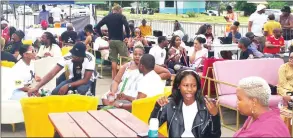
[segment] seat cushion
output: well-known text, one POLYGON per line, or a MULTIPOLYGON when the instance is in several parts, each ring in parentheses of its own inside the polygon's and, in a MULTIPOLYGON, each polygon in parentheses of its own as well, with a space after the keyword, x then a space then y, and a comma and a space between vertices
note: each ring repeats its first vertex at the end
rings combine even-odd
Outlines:
MULTIPOLYGON (((237 98, 236 94, 230 94, 232 95, 227 95, 219 96, 219 102, 222 106, 223 105, 234 108, 236 109, 237 105, 237 98)), ((269 107, 274 108, 278 107, 278 104, 281 100, 283 98, 279 95, 271 95, 269 101, 269 107)))

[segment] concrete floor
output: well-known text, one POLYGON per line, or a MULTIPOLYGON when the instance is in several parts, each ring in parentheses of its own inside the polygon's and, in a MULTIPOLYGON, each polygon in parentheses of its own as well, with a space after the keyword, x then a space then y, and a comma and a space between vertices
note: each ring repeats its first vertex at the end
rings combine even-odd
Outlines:
MULTIPOLYGON (((16 132, 12 132, 12 128, 11 125, 1 125, 1 129, 2 133, 1 132, 1 137, 22 137, 26 136, 24 123, 19 123, 21 124, 16 124, 16 132)), ((105 71, 104 76, 104 78, 97 81, 96 92, 97 92, 96 95, 100 97, 106 92, 108 91, 111 83, 110 71, 105 71)), ((226 123, 232 126, 235 126, 235 121, 236 123, 235 117, 236 119, 236 113, 232 111, 226 110, 225 110, 223 114, 224 114, 225 123, 226 123)), ((223 127, 222 128, 222 137, 232 137, 235 132, 223 127)), ((243 117, 241 120, 242 124, 244 121, 243 117)))

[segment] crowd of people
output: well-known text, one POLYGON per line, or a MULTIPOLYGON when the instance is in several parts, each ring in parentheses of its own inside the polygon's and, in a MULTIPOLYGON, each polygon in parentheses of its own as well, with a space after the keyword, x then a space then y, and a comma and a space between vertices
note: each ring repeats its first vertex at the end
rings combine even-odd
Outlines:
MULTIPOLYGON (((70 71, 67 80, 64 72, 58 79, 56 88, 52 91, 51 95, 66 95, 71 90, 83 95, 91 93, 95 96, 95 91, 90 92, 97 77, 96 66, 96 58, 110 60, 112 69, 112 83, 109 90, 102 97, 103 106, 110 106, 131 110, 133 100, 156 96, 162 93, 172 74, 176 74, 172 89, 171 97, 162 97, 158 99, 151 116, 159 119, 160 126, 166 121, 168 125, 168 133, 170 137, 221 137, 221 126, 217 100, 213 101, 202 94, 200 77, 198 73, 202 69, 204 59, 214 56, 212 43, 216 40, 212 33, 212 26, 208 24, 202 25, 192 38, 192 46, 187 46, 186 34, 179 21, 175 21, 171 41, 165 36, 158 36, 155 45, 145 37, 154 35, 151 27, 144 18, 140 27, 136 27, 133 21, 128 21, 122 13, 122 9, 119 5, 115 5, 110 14, 106 16, 95 26, 88 23, 81 32, 75 32, 72 24, 67 23, 67 29, 60 37, 60 41, 51 33, 47 31, 49 20, 44 5, 40 22, 44 33, 32 44, 23 44, 24 32, 17 30, 4 20, 1 21, 2 32, 1 39, 1 59, 17 63, 14 67, 16 87, 11 96, 12 101, 31 96, 39 96, 38 91, 64 68, 70 71), (42 78, 35 74, 33 61, 48 57, 60 57, 61 59, 50 72, 42 78), (61 47, 72 47, 68 54, 62 56, 61 47), (37 82, 36 87, 30 87, 33 81, 37 82), (148 47, 152 48, 148 51, 144 50, 148 47), (122 56, 125 60, 119 61, 122 56)), ((239 60, 258 58, 269 58, 278 57, 281 52, 285 50, 285 40, 292 40, 290 28, 293 28, 293 19, 290 8, 286 6, 282 9, 283 14, 281 15, 280 22, 276 22, 273 14, 268 16, 264 16, 265 5, 258 5, 256 12, 250 16, 248 26, 248 33, 242 34, 238 31, 240 26, 238 19, 231 6, 226 7, 228 15, 224 17, 227 23, 225 36, 231 38, 233 43, 237 43, 241 52, 239 60)), ((271 92, 269 85, 264 79, 257 77, 249 77, 240 80, 237 90, 237 107, 241 114, 248 116, 244 126, 235 133, 234 137, 285 137, 290 136, 288 129, 281 119, 279 110, 269 108, 268 103, 271 92)), ((293 54, 290 53, 288 62, 281 66, 279 72, 279 79, 278 92, 287 101, 293 100, 293 96, 287 96, 287 93, 293 92, 293 54)), ((222 57, 228 60, 233 58, 223 55, 222 57)))

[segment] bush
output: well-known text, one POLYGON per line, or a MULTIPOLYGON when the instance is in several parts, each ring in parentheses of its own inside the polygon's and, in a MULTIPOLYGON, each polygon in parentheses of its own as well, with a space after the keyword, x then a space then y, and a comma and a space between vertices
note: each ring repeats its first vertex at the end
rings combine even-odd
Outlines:
POLYGON ((186 14, 190 17, 195 17, 196 13, 194 12, 187 12, 186 14))

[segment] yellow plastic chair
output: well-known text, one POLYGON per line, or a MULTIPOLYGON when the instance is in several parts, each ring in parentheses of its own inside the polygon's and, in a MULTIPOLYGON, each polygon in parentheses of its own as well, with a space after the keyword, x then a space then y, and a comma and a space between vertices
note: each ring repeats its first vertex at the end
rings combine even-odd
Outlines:
POLYGON ((33 44, 33 40, 27 39, 29 40, 24 40, 21 42, 25 45, 32 45, 33 44))
POLYGON ((4 67, 12 68, 15 64, 14 62, 5 61, 1 61, 1 66, 4 67))
POLYGON ((25 98, 21 99, 21 103, 25 122, 26 134, 27 137, 53 137, 54 135, 54 128, 50 121, 49 122, 48 114, 50 113, 73 112, 93 110, 97 109, 98 102, 98 98, 96 97, 85 96, 79 95, 71 95, 61 96, 53 95, 55 96, 39 97, 35 97, 25 98))
MULTIPOLYGON (((152 97, 142 99, 134 100, 132 103, 132 114, 147 124, 148 124, 149 119, 152 111, 153 111, 155 103, 156 103, 157 99, 164 95, 167 96, 169 96, 171 93, 170 89, 171 87, 167 86, 169 87, 165 87, 164 94, 162 94, 152 97)), ((167 123, 165 123, 159 128, 159 132, 165 136, 166 137, 168 137, 167 128, 167 123)))
POLYGON ((69 51, 74 47, 70 46, 66 46, 68 47, 62 47, 61 52, 62 50, 62 56, 63 56, 69 53, 69 51))

